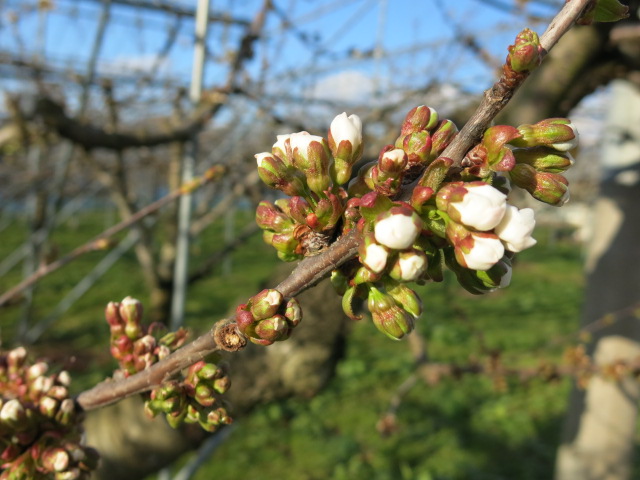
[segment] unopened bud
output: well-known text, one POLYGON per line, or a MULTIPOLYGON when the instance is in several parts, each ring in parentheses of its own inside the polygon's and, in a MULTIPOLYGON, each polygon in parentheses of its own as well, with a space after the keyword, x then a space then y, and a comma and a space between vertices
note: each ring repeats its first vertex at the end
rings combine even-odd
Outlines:
POLYGON ((577 147, 579 138, 577 130, 570 120, 565 118, 552 118, 543 120, 533 125, 527 124, 518 127, 521 136, 510 141, 510 144, 517 147, 529 147, 546 146, 562 152, 566 152, 577 147))
MULTIPOLYGON (((271 343, 282 339, 287 335, 289 327, 288 326, 285 317, 281 315, 274 315, 276 316, 259 321, 255 327, 255 334, 261 339, 271 343)), ((255 340, 252 336, 251 341, 255 340)))
POLYGON ((438 125, 435 131, 432 135, 432 145, 430 157, 431 160, 439 157, 454 139, 458 132, 457 126, 450 120, 442 120, 438 125))
POLYGON ((220 378, 215 379, 213 383, 213 387, 216 392, 220 394, 224 394, 230 387, 231 385, 231 381, 229 377, 225 376, 220 378))
POLYGON ((388 294, 392 296, 396 303, 416 318, 420 316, 422 312, 422 301, 415 291, 403 283, 390 280, 390 281, 385 282, 385 288, 388 294))
POLYGON ((333 269, 330 276, 330 281, 336 291, 339 295, 343 295, 348 287, 348 277, 339 269, 333 269))
POLYGON ((43 451, 40 457, 41 464, 48 472, 62 472, 68 469, 70 461, 69 455, 63 448, 57 447, 49 448, 43 451))
POLYGON ((275 248, 279 252, 290 255, 294 255, 299 245, 298 240, 293 236, 293 232, 281 233, 275 233, 268 231, 263 231, 263 237, 264 241, 275 248))
POLYGON ((513 152, 517 163, 522 163, 527 164, 539 171, 553 173, 562 173, 574 164, 574 160, 570 153, 566 152, 560 152, 552 148, 546 147, 538 147, 526 149, 515 149, 513 152))
POLYGON ((373 235, 367 235, 361 243, 359 249, 359 261, 375 274, 381 273, 385 269, 389 253, 389 249, 381 244, 375 242, 373 235))
POLYGON ((509 173, 511 179, 515 185, 528 191, 534 198, 545 203, 556 206, 561 206, 569 200, 570 192, 569 194, 568 182, 565 177, 559 174, 544 172, 540 172, 528 164, 517 164, 515 168, 509 173))
POLYGON ((18 347, 8 352, 6 359, 8 368, 10 373, 16 372, 24 365, 27 355, 27 350, 23 347, 18 347))
POLYGON ((487 231, 492 229, 501 221, 506 209, 506 196, 495 188, 483 182, 452 182, 441 188, 436 197, 436 204, 439 210, 446 212, 453 221, 481 231, 487 231))
POLYGON ((276 314, 283 301, 283 297, 281 293, 274 289, 264 289, 259 293, 252 297, 249 302, 251 313, 256 320, 259 320, 271 317, 276 314))
POLYGON ((264 230, 270 230, 278 233, 284 231, 293 227, 291 220, 278 208, 270 202, 266 201, 261 201, 256 210, 256 222, 259 227, 264 230))
POLYGON ((214 391, 213 387, 204 383, 199 383, 195 388, 195 392, 194 397, 197 402, 201 405, 205 407, 210 407, 217 401, 214 395, 214 391))
POLYGON ((324 197, 320 198, 317 203, 315 210, 315 212, 307 216, 306 222, 309 227, 316 231, 324 231, 333 229, 341 218, 344 208, 340 199, 338 196, 330 192, 326 192, 324 197))
POLYGON ((330 126, 328 137, 328 144, 331 152, 334 158, 335 178, 337 184, 340 185, 347 183, 351 176, 352 166, 361 158, 363 150, 362 135, 362 124, 360 118, 356 115, 348 115, 345 112, 335 117, 330 126))
POLYGON ((406 206, 396 206, 383 213, 376 218, 374 229, 376 242, 380 244, 392 249, 401 250, 410 247, 423 228, 423 222, 413 209, 406 206))
POLYGON ((299 303, 295 298, 290 298, 287 302, 285 309, 285 317, 288 321, 290 325, 294 327, 298 325, 301 321, 303 317, 303 313, 299 303))
POLYGON ((138 300, 131 297, 127 297, 119 304, 119 313, 125 324, 124 332, 130 339, 135 340, 142 336, 143 332, 141 323, 143 311, 142 303, 138 300))
POLYGON ((477 270, 488 270, 500 260, 504 254, 504 247, 500 240, 495 234, 483 232, 473 232, 468 230, 462 225, 450 221, 447 226, 447 236, 455 248, 455 257, 459 264, 466 268, 477 270))
POLYGON ((389 272, 390 277, 398 281, 409 282, 417 280, 427 269, 427 257, 425 253, 416 249, 411 249, 399 252, 396 260, 389 272))
POLYGON ((27 417, 25 408, 19 400, 14 398, 9 400, 3 404, 0 410, 0 422, 5 425, 15 429, 19 429, 27 425, 27 417))
POLYGON ((418 132, 422 130, 430 130, 438 123, 438 113, 432 108, 424 105, 420 105, 412 109, 406 116, 401 129, 401 136, 408 135, 408 134, 418 132))
POLYGON ((538 35, 530 29, 526 28, 516 37, 515 44, 508 48, 509 54, 506 61, 515 72, 526 72, 534 70, 540 64, 541 60, 542 49, 538 35))
POLYGON ((72 424, 75 418, 75 405, 74 400, 70 398, 67 398, 61 401, 60 406, 54 420, 63 425, 68 425, 72 424))
POLYGON ((374 325, 382 332, 392 339, 398 340, 413 330, 414 326, 414 319, 412 315, 400 307, 395 301, 391 295, 384 293, 372 286, 369 291, 367 302, 367 306, 372 316, 374 325))
POLYGON ((389 145, 382 150, 378 159, 378 170, 389 177, 397 177, 403 172, 407 164, 408 160, 407 156, 404 150, 398 148, 394 148, 389 145))
POLYGON ((326 140, 322 137, 311 135, 305 132, 302 132, 291 135, 290 142, 293 155, 293 165, 305 175, 309 189, 319 195, 330 188, 331 184, 331 180, 329 176, 329 168, 331 164, 331 155, 326 140))
POLYGON ((415 133, 411 133, 403 137, 401 147, 407 155, 409 166, 415 165, 426 164, 435 157, 431 156, 433 149, 433 139, 427 130, 423 130, 415 133))
POLYGON ((26 376, 27 380, 33 380, 45 374, 48 370, 48 365, 44 362, 37 362, 28 368, 26 376))
POLYGON ((288 165, 280 159, 268 153, 260 153, 255 155, 258 166, 258 173, 260 178, 267 186, 281 191, 289 196, 302 195, 306 193, 306 188, 301 177, 294 168, 288 165))
POLYGON ((49 396, 45 396, 40 399, 39 404, 38 403, 39 410, 42 414, 50 418, 54 417, 58 409, 59 401, 49 396))

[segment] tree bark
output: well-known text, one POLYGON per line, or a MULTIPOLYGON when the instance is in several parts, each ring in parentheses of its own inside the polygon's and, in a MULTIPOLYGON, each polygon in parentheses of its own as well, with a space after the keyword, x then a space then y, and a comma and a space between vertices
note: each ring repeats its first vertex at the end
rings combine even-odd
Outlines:
MULTIPOLYGON (((636 207, 640 195, 640 119, 640 93, 631 85, 616 82, 604 149, 605 175, 601 185, 601 193, 594 208, 595 234, 589 248, 587 263, 588 278, 582 324, 587 325, 607 315, 638 303, 640 299, 640 210, 636 207)), ((565 427, 563 442, 559 450, 556 467, 556 480, 623 480, 631 478, 637 414, 640 397, 640 385, 635 378, 627 378, 617 383, 600 377, 592 379, 585 390, 573 387, 565 427)), ((611 325, 597 332, 588 347, 588 353, 593 355, 595 364, 607 364, 620 360, 633 360, 640 356, 640 324, 635 316, 630 313, 611 325)))

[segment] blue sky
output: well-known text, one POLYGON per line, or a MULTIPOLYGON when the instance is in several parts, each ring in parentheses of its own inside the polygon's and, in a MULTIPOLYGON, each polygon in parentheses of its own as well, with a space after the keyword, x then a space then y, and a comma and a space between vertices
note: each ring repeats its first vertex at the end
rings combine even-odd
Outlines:
MULTIPOLYGON (((265 39, 257 46, 255 60, 247 67, 255 80, 266 70, 265 79, 300 95, 317 92, 317 84, 343 72, 348 72, 345 86, 357 92, 359 84, 368 95, 372 88, 384 91, 422 85, 433 79, 443 82, 453 82, 464 89, 478 91, 486 87, 492 76, 492 69, 453 39, 461 34, 471 35, 494 57, 501 61, 506 53, 506 47, 521 28, 531 26, 541 31, 543 24, 533 24, 525 19, 522 13, 510 14, 491 4, 513 4, 512 0, 461 0, 454 2, 439 0, 412 1, 408 0, 275 0, 275 5, 295 27, 284 27, 282 16, 271 13, 268 18, 265 39), (372 51, 378 51, 378 60, 373 60, 372 51)), ((45 59, 67 67, 83 69, 90 52, 102 6, 94 0, 55 0, 53 9, 45 16, 30 8, 36 0, 5 0, 0 31, 0 50, 23 54, 30 58, 40 53, 45 59), (41 24, 46 25, 44 40, 37 35, 41 24), (8 22, 11 12, 18 22, 8 22)), ((114 5, 100 60, 101 71, 125 72, 135 68, 149 72, 171 29, 177 26, 175 18, 154 11, 114 5)), ((157 77, 188 84, 191 70, 193 21, 185 18, 179 24, 179 35, 157 77)), ((207 65, 206 86, 223 83, 227 65, 222 61, 235 46, 242 29, 214 24, 210 30, 208 45, 211 57, 207 65)), ((212 12, 226 12, 236 18, 251 20, 263 2, 258 0, 211 0, 212 12)), ((552 14, 554 9, 544 5, 525 12, 545 16, 552 14)), ((179 4, 194 7, 196 0, 174 1, 179 4)))

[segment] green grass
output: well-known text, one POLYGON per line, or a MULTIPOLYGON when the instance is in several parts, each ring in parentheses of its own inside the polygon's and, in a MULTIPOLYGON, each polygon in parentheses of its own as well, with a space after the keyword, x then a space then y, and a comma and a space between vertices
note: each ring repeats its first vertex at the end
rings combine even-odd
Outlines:
MULTIPOLYGON (((570 382, 565 380, 549 384, 536 379, 525 384, 511 378, 504 388, 497 388, 490 378, 475 376, 441 380, 436 386, 418 382, 403 399, 398 411, 397 428, 390 436, 380 436, 375 427, 396 389, 414 370, 407 342, 393 342, 382 335, 366 320, 354 325, 345 353, 329 386, 313 399, 286 401, 267 405, 236 421, 238 427, 198 473, 196 479, 234 480, 239 479, 434 480, 550 479, 570 382)), ((480 298, 466 294, 450 274, 443 283, 419 287, 426 308, 417 328, 427 341, 431 361, 464 363, 486 356, 486 350, 499 351, 506 366, 526 367, 559 360, 564 346, 550 341, 577 330, 583 285, 580 250, 573 244, 558 242, 551 245, 542 243, 518 256, 511 287, 480 298)), ((36 348, 41 352, 78 357, 74 370, 78 389, 95 383, 114 367, 108 356, 107 330, 102 314, 105 303, 131 295, 149 301, 133 252, 128 254, 49 331, 36 348)), ((187 312, 189 326, 200 332, 229 311, 233 303, 254 293, 276 264, 275 255, 257 236, 233 258, 233 273, 224 277, 219 270, 190 290, 187 312)), ((96 251, 40 282, 34 316, 38 319, 105 254, 96 251)), ((80 219, 77 229, 60 230, 55 239, 63 253, 100 231, 104 222, 96 215, 80 219)), ((223 241, 219 228, 211 228, 195 247, 194 262, 199 262, 199 251, 210 252, 223 241)), ((13 308, 2 313, 3 346, 9 347, 20 309, 13 308)), ((21 226, 17 224, 0 247, 0 259, 21 241, 21 226)), ((0 280, 0 291, 19 280, 19 270, 0 280)))

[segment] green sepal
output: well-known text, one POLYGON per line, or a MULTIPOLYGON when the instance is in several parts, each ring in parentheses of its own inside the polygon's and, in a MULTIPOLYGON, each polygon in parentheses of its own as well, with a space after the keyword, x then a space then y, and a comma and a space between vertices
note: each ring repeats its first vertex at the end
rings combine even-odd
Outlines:
POLYGON ((342 307, 344 312, 350 319, 355 320, 360 320, 364 316, 355 314, 353 308, 353 302, 356 297, 359 296, 359 286, 350 286, 346 291, 342 298, 342 307))

